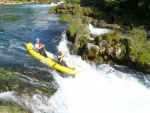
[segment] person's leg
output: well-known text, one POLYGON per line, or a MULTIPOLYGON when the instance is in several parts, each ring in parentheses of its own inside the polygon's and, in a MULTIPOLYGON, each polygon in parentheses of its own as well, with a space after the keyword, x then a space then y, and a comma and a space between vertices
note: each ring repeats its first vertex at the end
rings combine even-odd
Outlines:
POLYGON ((45 50, 44 51, 44 56, 47 58, 48 57, 45 50))
POLYGON ((40 49, 40 54, 44 56, 45 57, 47 57, 47 55, 44 49, 40 49))
POLYGON ((61 65, 65 66, 66 68, 67 66, 66 62, 62 60, 61 63, 61 65))
POLYGON ((43 55, 42 52, 41 48, 39 51, 39 52, 42 56, 43 55))

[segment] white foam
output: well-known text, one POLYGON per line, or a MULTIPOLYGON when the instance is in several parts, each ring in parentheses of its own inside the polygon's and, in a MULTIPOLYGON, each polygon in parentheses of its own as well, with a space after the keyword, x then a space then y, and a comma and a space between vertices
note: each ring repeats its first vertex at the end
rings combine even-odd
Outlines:
POLYGON ((112 32, 112 30, 104 28, 95 28, 93 25, 89 24, 89 29, 91 34, 93 34, 97 35, 104 34, 110 32, 112 32))
MULTIPOLYGON (((138 82, 135 78, 125 76, 129 76, 123 73, 125 77, 123 78, 119 78, 116 76, 117 72, 111 73, 109 73, 103 72, 95 67, 91 67, 91 66, 87 64, 85 65, 86 69, 87 70, 73 78, 66 78, 64 79, 57 76, 55 76, 56 79, 60 86, 60 87, 53 97, 50 100, 51 103, 53 103, 52 106, 53 110, 57 113, 65 112, 66 113, 92 113, 90 112, 98 113, 102 112, 103 113, 121 113, 119 112, 126 113, 142 113, 150 110, 149 106, 150 102, 150 90, 145 88, 144 86, 139 83, 138 82)), ((112 69, 111 68, 107 66, 108 69, 112 69)))
POLYGON ((0 100, 3 100, 1 99, 8 101, 12 100, 14 97, 15 99, 14 94, 15 94, 14 91, 10 91, 6 92, 0 93, 0 100))
MULTIPOLYGON (((47 100, 47 104, 43 110, 48 113, 49 111, 53 111, 55 113, 109 113, 143 113, 150 110, 149 106, 150 104, 150 90, 138 82, 139 81, 128 74, 118 71, 114 69, 108 65, 101 65, 98 67, 94 66, 96 65, 91 65, 80 59, 78 56, 68 56, 74 58, 71 60, 76 61, 78 61, 85 69, 86 70, 79 74, 74 78, 70 77, 66 78, 61 77, 58 73, 53 73, 54 77, 56 81, 59 85, 60 86, 55 94, 47 100)), ((57 48, 62 47, 66 48, 63 43, 59 43, 61 44, 57 48)))
MULTIPOLYGON (((146 88, 145 86, 138 82, 139 81, 130 74, 118 71, 108 65, 100 64, 102 65, 97 66, 93 64, 90 64, 84 61, 78 56, 70 55, 66 45, 68 43, 65 39, 65 35, 64 38, 58 47, 58 49, 62 49, 66 51, 68 53, 67 56, 73 61, 85 68, 85 70, 73 78, 68 76, 66 79, 61 76, 55 71, 51 72, 55 80, 58 84, 59 86, 56 91, 55 94, 49 97, 44 96, 39 94, 35 94, 33 97, 27 98, 23 98, 21 99, 28 108, 32 110, 33 113, 147 113, 150 109, 149 104, 150 106, 150 89, 146 88)), ((2 97, 2 94, 0 94, 0 97, 2 97)))

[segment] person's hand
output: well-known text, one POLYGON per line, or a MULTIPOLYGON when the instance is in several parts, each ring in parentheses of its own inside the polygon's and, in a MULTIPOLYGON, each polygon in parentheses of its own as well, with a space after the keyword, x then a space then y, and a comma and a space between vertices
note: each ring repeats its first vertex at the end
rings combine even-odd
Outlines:
POLYGON ((61 58, 64 57, 61 53, 61 58))

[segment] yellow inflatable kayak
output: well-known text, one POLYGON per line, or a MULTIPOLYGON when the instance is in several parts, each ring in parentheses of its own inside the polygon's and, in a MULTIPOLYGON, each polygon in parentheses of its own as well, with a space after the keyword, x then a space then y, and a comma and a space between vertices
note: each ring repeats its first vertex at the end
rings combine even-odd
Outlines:
POLYGON ((67 66, 67 67, 60 65, 58 62, 56 55, 53 54, 47 51, 46 51, 48 58, 45 57, 41 55, 31 43, 27 43, 26 46, 26 47, 28 51, 31 55, 45 63, 49 66, 57 70, 66 74, 73 75, 80 73, 83 69, 83 68, 73 63, 72 63, 68 60, 64 58, 63 60, 66 62, 67 66))

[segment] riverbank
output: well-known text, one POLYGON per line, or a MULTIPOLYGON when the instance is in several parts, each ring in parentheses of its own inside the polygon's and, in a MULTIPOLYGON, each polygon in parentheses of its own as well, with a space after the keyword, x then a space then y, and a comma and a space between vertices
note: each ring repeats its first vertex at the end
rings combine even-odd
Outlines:
POLYGON ((104 20, 108 20, 108 18, 102 19, 98 19, 104 17, 104 12, 99 11, 99 9, 95 7, 85 7, 81 6, 78 4, 65 3, 58 5, 58 6, 51 9, 50 12, 53 12, 63 14, 63 15, 60 20, 60 21, 65 22, 69 22, 69 25, 67 31, 67 36, 68 40, 72 42, 72 47, 71 45, 70 51, 72 54, 76 54, 81 56, 84 60, 91 62, 100 63, 105 63, 113 65, 114 64, 124 65, 136 70, 141 71, 146 73, 150 73, 150 59, 149 61, 150 55, 150 48, 148 48, 149 43, 150 43, 147 39, 147 34, 145 29, 141 26, 137 27, 133 27, 133 29, 127 29, 125 28, 130 28, 130 26, 122 26, 115 23, 108 23, 104 20), (90 23, 95 26, 101 28, 107 28, 112 30, 113 32, 106 33, 101 35, 94 35, 90 34, 89 27, 89 23, 90 23))
POLYGON ((21 4, 19 5, 24 4, 48 4, 61 2, 61 0, 41 0, 43 1, 37 0, 29 0, 31 1, 27 0, 23 0, 25 1, 18 2, 10 1, 4 2, 0 2, 0 5, 12 5, 21 4))

